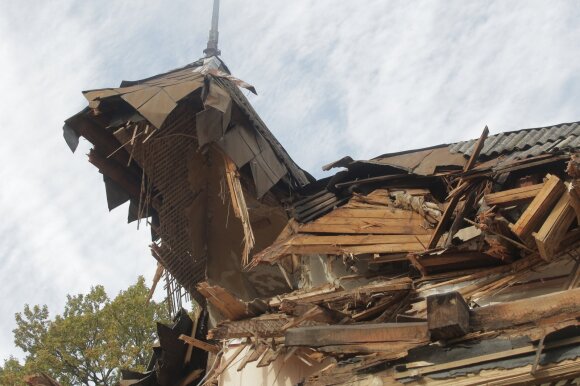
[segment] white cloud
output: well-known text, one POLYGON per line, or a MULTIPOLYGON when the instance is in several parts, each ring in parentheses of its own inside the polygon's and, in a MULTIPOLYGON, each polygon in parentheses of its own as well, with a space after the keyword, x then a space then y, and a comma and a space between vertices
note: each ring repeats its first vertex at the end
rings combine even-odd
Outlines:
MULTIPOLYGON (((223 56, 235 75, 257 86, 259 95, 249 99, 298 163, 320 177, 320 166, 348 154, 356 158, 368 158, 387 152, 477 137, 486 123, 493 132, 576 120, 580 118, 577 102, 580 96, 579 5, 576 1, 541 2, 457 1, 435 2, 381 1, 354 2, 320 1, 222 0, 220 35, 223 56)), ((164 2, 159 0, 114 2, 61 0, 48 2, 0 2, 0 114, 1 120, 0 207, 0 262, 4 296, 0 306, 0 358, 14 351, 11 343, 12 315, 26 303, 47 303, 55 311, 61 307, 67 293, 85 291, 93 284, 103 283, 112 294, 131 283, 139 273, 152 277, 156 264, 147 252, 148 234, 125 224, 125 209, 107 213, 102 177, 85 160, 86 147, 72 156, 61 137, 62 121, 86 105, 80 90, 118 85, 122 79, 138 79, 190 63, 199 57, 206 43, 210 12, 210 0, 164 2)))

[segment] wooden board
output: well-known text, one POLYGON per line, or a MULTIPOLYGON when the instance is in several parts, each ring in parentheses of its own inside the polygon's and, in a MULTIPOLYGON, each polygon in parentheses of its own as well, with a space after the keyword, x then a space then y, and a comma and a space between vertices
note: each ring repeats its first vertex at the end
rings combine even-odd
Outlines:
POLYGON ((518 188, 506 190, 494 193, 488 194, 484 196, 484 200, 488 206, 499 205, 509 205, 518 204, 525 201, 534 199, 542 188, 544 184, 538 184, 526 186, 518 188))
POLYGON ((294 328, 286 331, 285 338, 285 346, 302 346, 315 347, 348 344, 367 343, 390 342, 403 342, 403 341, 420 343, 428 341, 429 335, 427 323, 390 323, 347 325, 318 326, 294 328))
POLYGON ((548 175, 542 188, 515 224, 510 224, 511 230, 523 240, 530 236, 532 232, 537 231, 565 190, 565 186, 561 180, 555 175, 548 175))
POLYGON ((564 192, 560 199, 543 224, 538 232, 532 233, 541 256, 545 261, 551 261, 560 247, 560 245, 576 216, 574 209, 571 204, 571 198, 569 192, 564 192))

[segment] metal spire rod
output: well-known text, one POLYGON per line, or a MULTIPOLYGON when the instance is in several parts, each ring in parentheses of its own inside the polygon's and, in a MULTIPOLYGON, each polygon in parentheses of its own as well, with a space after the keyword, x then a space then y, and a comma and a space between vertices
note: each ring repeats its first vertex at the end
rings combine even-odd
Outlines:
POLYGON ((219 11, 219 6, 220 0, 213 0, 213 9, 211 27, 209 34, 209 40, 208 38, 207 48, 203 51, 206 57, 217 56, 221 54, 221 52, 218 48, 218 39, 219 35, 218 31, 219 11))

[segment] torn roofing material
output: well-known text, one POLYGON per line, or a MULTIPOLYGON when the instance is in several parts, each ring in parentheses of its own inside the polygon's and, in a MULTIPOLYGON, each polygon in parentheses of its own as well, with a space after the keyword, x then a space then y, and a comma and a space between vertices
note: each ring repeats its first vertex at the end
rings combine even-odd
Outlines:
MULTIPOLYGON (((231 103, 235 103, 247 118, 256 134, 258 142, 245 140, 250 152, 254 153, 250 159, 244 159, 252 166, 257 184, 257 190, 263 194, 281 179, 284 175, 288 175, 287 182, 294 188, 298 188, 312 181, 311 177, 294 162, 283 147, 272 134, 252 107, 238 87, 244 87, 255 92, 252 86, 231 76, 220 58, 211 57, 191 64, 185 67, 139 81, 123 82, 119 88, 110 88, 86 91, 82 93, 89 102, 89 108, 98 113, 112 112, 117 104, 125 102, 134 109, 133 119, 144 119, 157 129, 162 129, 165 121, 181 101, 196 91, 202 89, 205 109, 197 114, 198 131, 208 127, 212 120, 219 120, 224 128, 221 134, 210 129, 200 134, 201 146, 211 141, 217 142, 224 147, 224 151, 228 152, 233 146, 227 144, 239 134, 227 133, 231 122, 231 103)), ((64 130, 65 139, 73 151, 76 147, 74 132, 78 139, 79 131, 74 122, 67 121, 64 130)), ((113 117, 109 117, 108 126, 114 123, 113 117)), ((86 109, 79 114, 87 114, 86 109)), ((121 106, 117 110, 124 110, 121 106)), ((117 116, 119 111, 114 111, 117 116)))

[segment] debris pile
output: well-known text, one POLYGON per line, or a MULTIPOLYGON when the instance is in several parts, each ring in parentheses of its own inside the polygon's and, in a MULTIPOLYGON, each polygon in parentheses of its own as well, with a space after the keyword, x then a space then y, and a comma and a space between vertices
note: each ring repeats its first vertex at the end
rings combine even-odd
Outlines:
MULTIPOLYGON (((487 129, 461 169, 432 174, 425 184, 413 183, 412 175, 386 174, 359 180, 350 192, 332 191, 335 197, 351 196, 344 205, 323 211, 301 223, 293 218, 273 244, 254 256, 253 264, 276 264, 290 276, 298 271, 300 289, 260 301, 267 306, 262 313, 248 312, 248 305, 220 287, 202 283, 204 297, 226 318, 208 333, 208 339, 225 345, 236 339, 239 364, 235 370, 240 371, 251 362, 262 368, 276 361, 284 363, 294 357, 312 369, 305 385, 368 384, 379 378, 384 384, 448 383, 452 377, 454 384, 500 384, 572 378, 579 375, 580 338, 578 324, 580 313, 580 243, 578 184, 578 163, 575 155, 545 154, 525 159, 504 160, 502 156, 476 163, 485 144, 487 129), (324 271, 322 281, 312 273, 316 259, 324 271)), ((323 194, 315 194, 296 203, 294 209, 310 215, 324 206, 323 194)), ((216 365, 211 376, 216 380, 229 367, 216 365)), ((352 178, 350 169, 342 178, 352 178)))
POLYGON ((580 124, 574 123, 489 135, 486 127, 480 139, 385 155, 369 160, 342 159, 323 167, 340 169, 335 175, 317 181, 297 166, 265 125, 238 87, 251 87, 231 76, 220 58, 210 57, 173 71, 140 81, 122 83, 119 88, 85 92, 90 106, 67 120, 64 130, 67 142, 73 151, 82 135, 94 145, 88 157, 104 176, 109 210, 129 201, 129 221, 145 220, 152 228, 152 254, 159 264, 157 279, 164 277, 169 306, 176 319, 174 327, 159 327, 160 344, 146 374, 124 373, 124 385, 233 384, 248 377, 255 384, 361 385, 370 384, 510 384, 570 380, 580 375, 578 320, 580 316, 580 227, 580 124), (197 329, 181 310, 182 299, 190 295, 208 315, 197 323, 210 328, 197 329))

